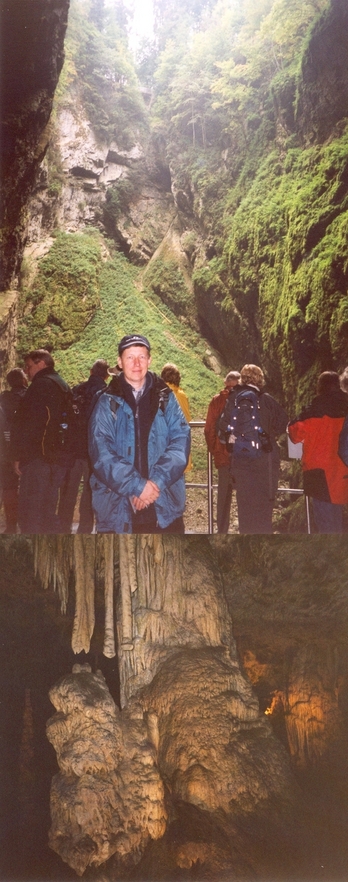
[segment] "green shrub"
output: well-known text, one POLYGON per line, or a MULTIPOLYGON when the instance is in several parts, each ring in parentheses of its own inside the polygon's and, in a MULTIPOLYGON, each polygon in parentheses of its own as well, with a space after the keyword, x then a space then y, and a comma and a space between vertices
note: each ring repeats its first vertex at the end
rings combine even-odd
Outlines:
POLYGON ((100 306, 95 312, 92 319, 75 342, 67 348, 56 347, 54 354, 57 367, 67 381, 72 384, 88 378, 90 367, 97 358, 106 358, 111 365, 115 364, 117 356, 117 345, 123 335, 134 332, 144 333, 150 340, 152 348, 152 369, 159 374, 167 361, 177 363, 182 377, 182 386, 188 395, 193 418, 200 419, 205 417, 210 398, 221 388, 222 380, 202 363, 207 344, 201 337, 177 319, 168 307, 155 295, 142 290, 140 286, 139 271, 133 268, 122 254, 116 254, 114 258, 103 263, 98 279, 100 287, 100 306))
POLYGON ((37 347, 51 349, 68 347, 81 336, 82 331, 91 319, 99 301, 99 276, 102 264, 100 244, 97 238, 92 235, 58 233, 48 254, 41 260, 38 271, 32 286, 23 285, 20 300, 21 320, 19 325, 18 346, 20 354, 37 347))

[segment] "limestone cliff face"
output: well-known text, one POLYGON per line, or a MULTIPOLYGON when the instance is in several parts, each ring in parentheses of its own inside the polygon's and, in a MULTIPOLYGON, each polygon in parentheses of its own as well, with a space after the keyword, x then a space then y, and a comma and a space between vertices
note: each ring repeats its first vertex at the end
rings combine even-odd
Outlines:
POLYGON ((130 150, 121 149, 115 141, 103 141, 96 134, 85 110, 78 83, 76 82, 57 104, 54 122, 50 127, 51 149, 38 180, 36 191, 30 202, 27 236, 28 245, 46 238, 54 227, 70 233, 81 231, 88 225, 99 228, 115 240, 118 246, 132 262, 141 265, 150 259, 176 215, 175 203, 171 191, 170 172, 163 155, 163 150, 156 139, 144 135, 130 150), (114 184, 125 185, 130 183, 133 194, 116 216, 110 211, 105 211, 107 204, 107 192, 114 184))

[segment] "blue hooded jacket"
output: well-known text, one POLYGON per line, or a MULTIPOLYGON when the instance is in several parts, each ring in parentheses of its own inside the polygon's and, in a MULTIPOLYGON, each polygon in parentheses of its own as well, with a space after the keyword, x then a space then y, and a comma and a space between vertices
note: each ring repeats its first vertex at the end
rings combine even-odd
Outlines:
MULTIPOLYGON (((135 466, 136 442, 134 413, 129 403, 125 399, 121 378, 115 378, 105 393, 101 394, 93 410, 89 424, 89 454, 93 471, 91 479, 92 498, 98 532, 132 533, 132 510, 130 498, 134 496, 139 497, 147 482, 135 466)), ((168 527, 174 520, 182 515, 185 507, 185 481, 183 473, 187 464, 190 450, 190 428, 173 393, 156 374, 148 372, 149 383, 143 395, 156 396, 155 412, 149 431, 147 447, 147 462, 148 478, 156 483, 160 490, 160 495, 154 504, 158 523, 161 528, 168 527)))

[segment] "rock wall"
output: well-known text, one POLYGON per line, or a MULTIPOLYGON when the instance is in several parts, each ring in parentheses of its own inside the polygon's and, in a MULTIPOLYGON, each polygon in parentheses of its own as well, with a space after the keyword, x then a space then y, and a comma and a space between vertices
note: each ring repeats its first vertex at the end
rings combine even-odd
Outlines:
POLYGON ((47 148, 47 136, 45 129, 51 113, 53 96, 63 62, 63 46, 70 0, 16 0, 16 3, 2 3, 1 17, 3 50, 2 57, 2 205, 3 251, 0 290, 5 290, 18 272, 23 246, 26 206, 34 184, 36 173, 47 148))
POLYGON ((346 118, 348 98, 347 62, 348 52, 348 11, 345 0, 332 0, 329 9, 321 17, 314 27, 308 47, 302 62, 296 110, 296 128, 307 143, 321 143, 333 133, 337 124, 346 118))
POLYGON ((345 596, 347 575, 346 557, 347 547, 346 537, 327 537, 324 544, 319 536, 288 538, 274 535, 272 543, 254 542, 252 537, 228 541, 214 537, 213 542, 224 570, 223 581, 228 605, 234 621, 234 635, 243 666, 255 688, 262 707, 269 717, 291 755, 293 768, 315 774, 327 763, 331 745, 336 744, 337 753, 345 754, 347 747, 346 729, 348 693, 346 639, 345 635, 348 622, 345 596), (280 650, 281 662, 276 664, 277 645, 280 650))
POLYGON ((17 323, 17 315, 18 311, 17 304, 17 288, 8 291, 2 297, 0 294, 0 388, 1 390, 7 373, 15 363, 16 353, 17 323))
POLYGON ((0 291, 6 293, 1 297, 0 318, 0 349, 3 353, 0 369, 0 385, 7 371, 14 365, 14 348, 16 340, 16 294, 10 289, 16 286, 25 241, 27 204, 34 187, 37 172, 47 149, 48 138, 46 127, 51 113, 53 97, 63 62, 63 46, 70 0, 16 0, 15 3, 2 2, 0 11, 2 39, 1 78, 2 120, 1 127, 1 217, 2 241, 0 291))
POLYGON ((115 141, 102 141, 96 134, 86 113, 76 80, 57 105, 50 132, 51 144, 49 155, 42 167, 42 175, 38 179, 35 193, 30 201, 27 240, 29 244, 45 239, 54 228, 70 232, 77 232, 89 225, 99 228, 115 240, 119 248, 133 262, 140 265, 147 263, 160 243, 176 213, 170 185, 170 172, 163 159, 162 151, 155 138, 145 137, 128 150, 121 149, 115 141), (130 184, 133 194, 116 217, 105 211, 107 191, 117 184, 130 184))

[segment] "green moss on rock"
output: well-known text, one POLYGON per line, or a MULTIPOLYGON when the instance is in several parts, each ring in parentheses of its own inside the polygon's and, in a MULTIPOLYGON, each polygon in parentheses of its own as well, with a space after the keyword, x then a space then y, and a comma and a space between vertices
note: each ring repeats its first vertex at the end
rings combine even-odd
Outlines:
POLYGON ((40 262, 39 269, 32 286, 22 288, 20 301, 21 319, 19 330, 18 349, 21 354, 33 348, 42 347, 51 350, 68 347, 81 336, 82 331, 91 319, 99 302, 99 276, 102 264, 100 245, 98 239, 93 235, 87 235, 58 233, 50 252, 40 262))

